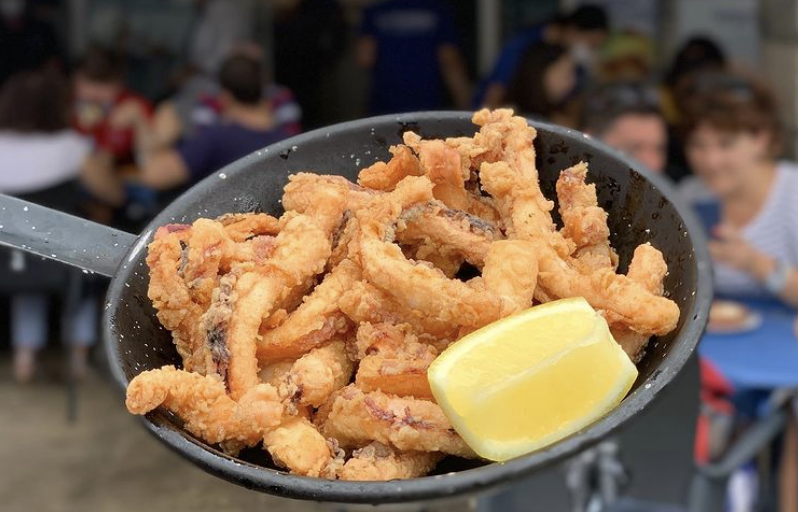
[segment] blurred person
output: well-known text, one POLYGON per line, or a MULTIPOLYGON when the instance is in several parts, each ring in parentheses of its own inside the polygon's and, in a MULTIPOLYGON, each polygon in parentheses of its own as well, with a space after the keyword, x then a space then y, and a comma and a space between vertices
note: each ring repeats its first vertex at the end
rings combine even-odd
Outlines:
POLYGON ((696 74, 705 72, 720 71, 726 68, 727 62, 725 55, 719 45, 709 38, 704 36, 697 36, 689 39, 678 49, 666 74, 664 82, 663 101, 664 113, 669 123, 676 125, 680 122, 679 105, 679 99, 675 96, 682 84, 696 74))
POLYGON ((598 53, 597 68, 598 79, 602 83, 641 81, 649 80, 653 76, 654 48, 653 41, 645 35, 634 31, 623 31, 611 35, 603 45, 598 53))
POLYGON ((0 85, 12 75, 19 71, 39 68, 44 65, 59 63, 61 56, 55 30, 51 25, 35 17, 32 3, 27 0, 0 0, 0 40, 2 47, 0 54, 0 85))
POLYGON ((709 37, 700 35, 692 37, 683 43, 676 52, 666 77, 666 82, 675 86, 680 79, 697 72, 720 71, 724 69, 727 63, 727 59, 721 47, 709 37))
POLYGON ((776 298, 794 308, 798 307, 798 200, 798 166, 793 162, 777 160, 782 140, 778 108, 772 92, 765 86, 740 75, 727 72, 711 72, 698 75, 686 86, 683 127, 686 157, 696 176, 682 182, 681 190, 686 199, 697 205, 713 199, 718 204, 717 217, 711 221, 705 218, 711 237, 709 248, 714 264, 716 293, 723 295, 750 298, 776 298))
POLYGON ((557 18, 541 25, 531 27, 516 36, 504 45, 493 69, 485 81, 477 95, 476 104, 491 108, 495 108, 505 103, 508 87, 527 49, 533 44, 541 42, 561 45, 567 47, 582 70, 584 72, 591 67, 596 53, 608 36, 609 24, 607 15, 603 8, 595 5, 582 5, 569 14, 557 18))
POLYGON ((219 73, 221 115, 216 122, 204 126, 192 136, 180 142, 175 148, 163 147, 149 137, 151 125, 145 117, 140 117, 137 132, 139 136, 141 160, 141 170, 138 178, 143 185, 161 191, 182 187, 196 182, 224 166, 250 153, 288 137, 285 127, 276 124, 272 106, 264 97, 265 73, 261 60, 240 53, 227 58, 222 64, 219 73))
POLYGON ((74 79, 75 105, 74 110, 74 126, 81 133, 91 137, 99 150, 106 154, 115 166, 132 164, 135 160, 134 150, 135 146, 135 122, 142 117, 150 118, 153 106, 144 98, 126 88, 124 78, 124 67, 121 58, 113 52, 94 46, 84 56, 75 68, 74 79))
POLYGON ((463 58, 458 42, 453 15, 446 5, 436 0, 385 0, 365 8, 356 53, 359 65, 371 71, 370 113, 381 114, 438 109, 444 107, 447 91, 456 108, 466 109, 469 103, 470 86, 463 58))
POLYGON ((720 71, 726 69, 728 65, 727 59, 719 45, 709 38, 704 36, 696 36, 686 41, 678 50, 665 77, 661 92, 663 114, 669 126, 670 140, 668 151, 668 165, 666 171, 669 177, 675 181, 679 181, 692 174, 684 153, 684 148, 677 133, 681 121, 683 104, 688 99, 678 93, 684 90, 684 85, 699 73, 720 71))
POLYGON ((542 119, 565 125, 572 125, 563 109, 566 101, 576 85, 576 63, 565 46, 546 43, 535 43, 527 49, 520 62, 513 78, 508 87, 506 103, 522 115, 542 119))
POLYGON ((660 174, 664 172, 667 161, 667 150, 668 138, 667 127, 659 107, 659 95, 657 89, 643 82, 625 82, 606 85, 589 92, 585 100, 582 113, 581 130, 633 158, 655 173, 660 174))
POLYGON ((329 115, 324 103, 324 90, 329 84, 347 44, 348 28, 340 2, 336 0, 301 0, 288 7, 275 11, 274 36, 275 80, 291 89, 302 107, 304 124, 311 129, 325 124, 329 115))
MULTIPOLYGON (((53 70, 22 71, 10 78, 0 90, 0 192, 17 196, 21 198, 75 214, 79 195, 75 183, 84 164, 90 157, 91 143, 70 128, 68 87, 63 77, 53 70)), ((11 327, 14 356, 13 368, 15 378, 23 383, 35 376, 36 354, 46 344, 49 297, 42 292, 21 292, 11 298, 11 327)), ((84 298, 77 304, 64 309, 62 317, 63 339, 70 348, 71 372, 78 378, 86 374, 88 350, 96 342, 97 309, 90 298, 84 298)), ((28 257, 28 273, 36 272, 38 262, 28 257)))
MULTIPOLYGON (((709 251, 713 261, 715 297, 738 302, 763 316, 761 336, 768 336, 768 323, 798 308, 798 164, 778 159, 783 136, 779 118, 779 109, 772 90, 757 80, 727 71, 710 71, 694 75, 681 84, 679 94, 682 99, 682 130, 687 160, 695 175, 680 181, 680 192, 695 208, 709 235, 709 251)), ((760 388, 742 386, 731 395, 736 421, 743 425, 761 417, 763 406, 778 394, 767 386, 760 388)), ((794 495, 794 483, 784 476, 794 474, 797 457, 794 431, 788 431, 788 442, 784 443, 778 456, 781 475, 778 486, 780 498, 794 495)), ((754 495, 757 475, 750 462, 735 471, 730 480, 754 495)), ((738 493, 729 493, 732 507, 745 504, 738 493)), ((780 354, 775 350, 770 357, 778 358, 780 354)), ((761 350, 754 343, 749 350, 761 350)))
MULTIPOLYGON (((221 87, 217 75, 197 74, 184 83, 174 96, 158 105, 153 116, 151 129, 155 140, 162 146, 171 146, 186 138, 191 138, 201 127, 218 122, 222 112, 222 105, 220 101, 221 87)), ((297 102, 291 89, 275 83, 267 78, 264 82, 263 97, 272 110, 276 128, 283 130, 289 135, 301 134, 304 111, 297 102)), ((253 42, 242 42, 235 45, 228 56, 243 55, 258 60, 266 70, 265 56, 261 47, 253 42)))

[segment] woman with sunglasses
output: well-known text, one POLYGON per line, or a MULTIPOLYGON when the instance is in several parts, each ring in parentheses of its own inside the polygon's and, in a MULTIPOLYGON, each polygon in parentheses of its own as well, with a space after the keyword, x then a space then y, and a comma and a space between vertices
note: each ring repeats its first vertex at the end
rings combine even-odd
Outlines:
MULTIPOLYGON (((761 84, 732 73, 715 71, 695 76, 685 87, 682 108, 686 158, 696 176, 682 181, 685 196, 693 201, 709 232, 709 249, 714 265, 716 297, 735 301, 713 305, 708 332, 701 345, 701 355, 714 364, 734 386, 731 398, 739 425, 758 420, 770 404, 780 403, 778 389, 794 387, 797 352, 793 335, 793 321, 798 302, 798 164, 778 160, 782 136, 777 107, 772 92, 761 84), (713 209, 706 198, 714 199, 719 207, 713 209), (733 337, 723 336, 723 332, 738 333, 733 337)), ((779 464, 779 492, 780 510, 796 510, 794 476, 798 470, 798 437, 793 422, 786 432, 779 464)), ((737 470, 732 479, 737 481, 739 491, 757 477, 751 464, 737 470)))
POLYGON ((697 76, 688 86, 683 98, 685 149, 687 160, 697 177, 686 181, 683 187, 686 197, 695 202, 708 196, 717 200, 719 207, 711 227, 709 249, 715 265, 716 291, 720 294, 757 298, 774 297, 793 307, 798 307, 798 167, 795 163, 776 160, 781 147, 782 135, 776 103, 772 94, 766 87, 735 74, 713 72, 697 76))

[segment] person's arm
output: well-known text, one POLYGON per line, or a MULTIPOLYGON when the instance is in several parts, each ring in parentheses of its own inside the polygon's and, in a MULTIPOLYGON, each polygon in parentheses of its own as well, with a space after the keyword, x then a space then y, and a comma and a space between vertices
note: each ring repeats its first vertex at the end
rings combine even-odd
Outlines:
POLYGON ((482 100, 482 106, 487 108, 494 109, 503 106, 506 96, 507 89, 503 83, 495 82, 488 85, 484 96, 482 100))
POLYGON ((378 50, 377 39, 377 30, 374 21, 374 11, 370 8, 366 8, 363 12, 362 22, 359 31, 359 33, 355 48, 355 56, 357 64, 361 67, 368 70, 372 69, 376 63, 378 50))
MULTIPOLYGON (((709 242, 709 249, 713 260, 723 263, 748 274, 764 284, 779 270, 780 265, 777 260, 755 248, 746 241, 736 229, 720 226, 715 231, 716 239, 709 242)), ((786 303, 798 309, 798 268, 788 267, 784 284, 777 293, 778 297, 786 303)))
POLYGON ((465 64, 461 53, 458 47, 452 44, 443 44, 438 49, 438 58, 443 78, 456 107, 460 109, 467 109, 470 104, 471 91, 465 64))
POLYGON ((372 69, 376 61, 377 51, 377 44, 375 39, 370 36, 362 36, 357 40, 356 49, 356 61, 359 66, 365 69, 372 69))
POLYGON ((219 134, 215 134, 213 127, 209 126, 200 130, 190 138, 183 141, 175 148, 164 148, 151 153, 139 163, 140 168, 139 181, 142 185, 158 190, 166 190, 178 187, 205 176, 214 169, 213 164, 213 156, 218 143, 225 143, 217 138, 219 134))
POLYGON ((106 151, 98 151, 88 155, 82 166, 79 178, 81 183, 88 191, 93 196, 110 206, 118 207, 124 204, 125 196, 123 184, 116 174, 113 165, 113 156, 106 151))
MULTIPOLYGON (((762 283, 766 283, 773 274, 779 272, 780 265, 778 261, 765 254, 757 252, 751 259, 749 272, 762 283)), ((780 299, 791 306, 798 308, 798 270, 793 266, 787 266, 785 284, 777 294, 780 299)))
POLYGON ((137 181, 143 185, 158 191, 167 190, 186 184, 190 179, 190 172, 186 163, 181 155, 177 150, 171 149, 164 149, 156 152, 151 155, 145 160, 141 166, 137 181))
POLYGON ((175 104, 170 101, 165 101, 158 106, 150 123, 137 125, 136 135, 137 149, 141 151, 149 152, 172 146, 179 140, 182 135, 183 127, 175 104))

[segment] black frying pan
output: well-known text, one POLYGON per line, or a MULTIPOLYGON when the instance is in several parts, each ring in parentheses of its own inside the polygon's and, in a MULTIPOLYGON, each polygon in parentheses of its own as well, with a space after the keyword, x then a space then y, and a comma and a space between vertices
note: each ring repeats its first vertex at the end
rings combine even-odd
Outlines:
MULTIPOLYGON (((681 319, 675 332, 652 341, 632 392, 613 412, 583 430, 543 450, 500 464, 483 464, 451 458, 442 462, 435 475, 411 480, 369 483, 324 480, 290 475, 275 468, 263 450, 251 449, 234 459, 184 431, 175 417, 159 410, 147 415, 143 423, 155 436, 183 456, 212 474, 243 486, 275 495, 321 501, 379 503, 417 501, 472 492, 507 483, 554 463, 606 437, 652 402, 679 372, 695 348, 706 323, 711 294, 708 260, 699 225, 664 179, 650 175, 605 146, 580 133, 547 124, 532 123, 538 130, 536 145, 542 187, 548 198, 554 198, 554 184, 559 171, 583 159, 590 163, 589 179, 597 183, 600 205, 608 211, 613 242, 624 270, 636 245, 650 241, 664 253, 669 269, 664 288, 681 309, 681 319)), ((257 209, 276 214, 282 211, 279 201, 288 176, 299 171, 338 174, 354 179, 360 167, 389 158, 388 146, 400 142, 403 131, 415 130, 425 137, 472 135, 476 129, 467 113, 431 112, 365 119, 324 128, 278 143, 233 163, 189 190, 158 216, 139 237, 0 195, 0 243, 112 277, 104 308, 103 327, 105 345, 115 380, 123 389, 138 372, 180 362, 168 333, 160 326, 147 296, 148 272, 145 263, 146 247, 158 225, 257 209)))

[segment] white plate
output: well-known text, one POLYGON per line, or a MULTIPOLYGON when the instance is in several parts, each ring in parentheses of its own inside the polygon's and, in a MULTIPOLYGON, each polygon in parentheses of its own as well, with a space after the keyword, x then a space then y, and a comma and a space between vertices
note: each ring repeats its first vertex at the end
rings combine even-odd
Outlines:
POLYGON ((707 332, 713 334, 738 334, 753 331, 761 326, 763 319, 760 313, 753 311, 749 311, 749 312, 744 320, 735 326, 712 326, 710 323, 707 327, 707 332))

